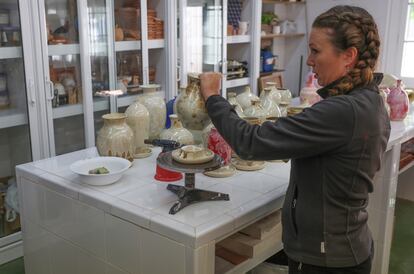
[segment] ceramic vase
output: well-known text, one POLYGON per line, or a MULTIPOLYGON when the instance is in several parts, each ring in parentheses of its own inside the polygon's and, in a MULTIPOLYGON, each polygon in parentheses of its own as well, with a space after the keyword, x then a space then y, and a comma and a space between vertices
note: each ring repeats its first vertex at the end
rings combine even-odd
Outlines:
POLYGON ((127 116, 127 122, 128 126, 132 129, 134 136, 134 158, 142 158, 147 157, 151 155, 151 150, 145 143, 144 145, 144 140, 149 138, 150 120, 150 115, 146 107, 137 100, 129 106, 125 112, 127 116))
POLYGON ((207 148, 208 146, 208 139, 211 129, 215 126, 210 122, 202 131, 201 135, 202 139, 202 143, 203 147, 207 148))
POLYGON ((159 85, 142 85, 143 93, 139 98, 139 102, 145 106, 149 113, 150 122, 149 137, 151 139, 158 138, 162 130, 164 129, 166 120, 166 105, 164 100, 161 96, 157 94, 157 88, 159 88, 159 85))
POLYGON ((200 90, 200 82, 199 75, 195 74, 188 74, 188 85, 186 89, 181 89, 181 90, 175 102, 175 108, 176 112, 184 127, 190 130, 202 130, 210 123, 210 119, 208 115, 207 111, 205 107, 205 103, 201 95, 200 90))
POLYGON ((102 116, 104 122, 104 126, 99 130, 97 138, 97 146, 100 156, 112 156, 121 157, 133 161, 134 149, 134 135, 132 129, 127 125, 126 120, 127 117, 126 114, 118 113, 110 113, 102 116))
POLYGON ((390 119, 393 121, 397 121, 402 120, 406 117, 409 110, 409 101, 408 96, 404 89, 401 86, 401 80, 397 80, 397 86, 392 88, 391 89, 387 100, 390 107, 390 119))
POLYGON ((292 99, 292 95, 289 89, 278 89, 281 94, 281 103, 284 104, 290 105, 292 99))
POLYGON ((224 166, 212 171, 203 172, 206 176, 215 177, 228 177, 234 175, 235 169, 231 164, 232 149, 231 148, 219 133, 216 128, 212 127, 210 131, 208 138, 208 149, 209 149, 222 158, 224 162, 224 166))
POLYGON ((268 87, 263 90, 261 95, 263 94, 260 99, 261 104, 266 113, 266 117, 282 117, 281 112, 278 106, 275 102, 271 95, 273 91, 272 90, 270 87, 268 87))
POLYGON ((227 95, 227 99, 230 104, 234 107, 234 109, 240 118, 244 116, 242 106, 237 102, 236 97, 237 94, 234 92, 228 92, 227 95))
POLYGON ((249 86, 246 86, 244 92, 236 96, 236 99, 238 103, 239 103, 243 110, 243 111, 250 107, 252 99, 259 99, 257 96, 251 93, 251 90, 249 86))
POLYGON ((390 111, 391 113, 390 107, 388 103, 388 94, 390 93, 390 89, 386 87, 380 86, 379 89, 379 93, 383 100, 385 108, 389 116, 390 116, 390 111))
POLYGON ((181 122, 176 114, 171 114, 169 117, 171 121, 171 127, 168 129, 163 130, 160 135, 160 138, 163 139, 172 140, 184 145, 190 145, 194 144, 194 139, 192 133, 188 130, 184 128, 183 127, 181 122))
POLYGON ((267 117, 267 113, 266 111, 261 104, 260 99, 256 98, 251 100, 251 106, 249 107, 244 111, 245 117, 253 117, 258 118, 261 122, 265 121, 266 117, 267 117))
POLYGON ((260 93, 260 98, 262 101, 262 98, 267 94, 263 91, 268 88, 270 89, 269 93, 271 94, 267 95, 278 105, 282 102, 282 95, 278 88, 277 87, 277 83, 275 82, 266 82, 267 87, 260 93))

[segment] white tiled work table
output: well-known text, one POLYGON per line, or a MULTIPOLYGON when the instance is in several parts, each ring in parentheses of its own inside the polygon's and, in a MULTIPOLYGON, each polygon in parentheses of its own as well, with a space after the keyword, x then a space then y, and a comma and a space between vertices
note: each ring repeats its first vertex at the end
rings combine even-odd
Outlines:
MULTIPOLYGON (((135 160, 132 167, 124 174, 120 181, 108 186, 92 186, 80 183, 78 176, 69 170, 70 164, 78 160, 98 156, 96 147, 18 166, 17 171, 19 189, 23 210, 22 214, 25 261, 27 274, 49 274, 136 273, 149 274, 166 273, 173 274, 214 273, 215 253, 215 243, 281 207, 289 179, 290 163, 266 163, 266 168, 256 172, 237 172, 235 176, 227 178, 212 178, 196 173, 196 187, 229 194, 231 201, 211 201, 192 204, 173 215, 167 213, 178 197, 166 189, 168 183, 160 182, 154 179, 156 158, 160 150, 156 147, 152 156, 148 158, 135 160)), ((282 246, 279 241, 271 253, 277 252, 282 246)), ((182 185, 184 180, 172 183, 182 185)))
MULTIPOLYGON (((153 178, 156 160, 159 150, 155 149, 151 157, 135 161, 133 165, 116 184, 107 186, 95 187, 79 183, 78 177, 69 170, 70 164, 78 160, 98 156, 95 147, 84 150, 18 166, 17 178, 22 208, 22 219, 26 274, 120 274, 124 273, 156 274, 160 273, 195 274, 214 273, 215 253, 215 243, 281 207, 284 195, 288 185, 290 163, 266 163, 264 170, 253 172, 238 172, 235 176, 223 179, 211 178, 196 174, 196 187, 230 194, 230 201, 204 202, 188 206, 175 215, 167 214, 177 196, 166 189, 167 183, 158 182, 153 178)), ((374 178, 374 191, 370 196, 368 221, 375 244, 375 253, 372 274, 387 274, 391 245, 401 143, 414 137, 414 108, 411 104, 411 113, 403 122, 391 122, 392 130, 387 149, 383 159, 381 169, 374 178)), ((233 273, 241 273, 261 260, 249 260, 242 269, 234 268, 233 273)), ((281 248, 281 243, 275 243, 272 252, 264 254, 262 259, 281 248)), ((174 184, 184 185, 183 180, 174 184)))

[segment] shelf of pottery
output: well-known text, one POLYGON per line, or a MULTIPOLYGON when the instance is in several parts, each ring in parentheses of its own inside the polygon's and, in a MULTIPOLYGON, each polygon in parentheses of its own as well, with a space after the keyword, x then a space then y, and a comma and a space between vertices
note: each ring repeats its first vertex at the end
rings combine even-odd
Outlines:
POLYGON ((261 37, 261 58, 260 75, 265 76, 274 73, 278 73, 282 75, 283 79, 283 86, 291 90, 293 94, 297 95, 305 80, 308 69, 306 65, 307 47, 306 2, 303 0, 286 1, 262 0, 261 37))
POLYGON ((226 76, 226 81, 223 90, 223 97, 228 92, 240 92, 244 86, 251 85, 253 77, 252 76, 252 67, 254 63, 252 59, 253 53, 253 46, 254 40, 252 24, 254 20, 253 13, 253 6, 256 4, 251 0, 227 0, 227 25, 227 29, 225 37, 225 45, 224 54, 226 61, 227 59, 226 68, 222 71, 226 76))

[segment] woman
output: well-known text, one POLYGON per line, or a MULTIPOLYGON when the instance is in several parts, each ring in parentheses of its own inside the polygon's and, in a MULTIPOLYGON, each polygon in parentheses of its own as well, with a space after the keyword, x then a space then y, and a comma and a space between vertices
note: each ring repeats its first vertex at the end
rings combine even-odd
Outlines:
POLYGON ((382 154, 385 151, 390 131, 390 123, 376 84, 373 79, 373 72, 378 58, 380 45, 377 27, 371 15, 363 8, 348 6, 336 6, 317 17, 312 27, 309 42, 310 53, 307 62, 313 69, 320 85, 324 87, 317 91, 323 100, 297 115, 281 118, 276 123, 266 122, 260 126, 250 125, 238 117, 228 102, 219 95, 220 74, 208 73, 201 76, 202 93, 205 99, 208 112, 216 128, 241 158, 253 160, 291 159, 290 183, 286 195, 282 213, 284 249, 289 258, 289 273, 370 273, 373 250, 372 238, 367 225, 367 213, 368 193, 373 192, 373 176, 380 167, 382 154))

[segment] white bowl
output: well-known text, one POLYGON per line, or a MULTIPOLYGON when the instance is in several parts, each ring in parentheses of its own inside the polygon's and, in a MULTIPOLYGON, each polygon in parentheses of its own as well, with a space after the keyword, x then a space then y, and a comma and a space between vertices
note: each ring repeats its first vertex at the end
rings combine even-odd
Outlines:
POLYGON ((70 170, 75 173, 79 175, 82 182, 88 184, 98 186, 106 185, 114 183, 120 179, 125 171, 131 166, 131 162, 123 158, 115 157, 97 157, 88 159, 77 161, 70 165, 70 170), (110 171, 106 174, 91 174, 90 175, 88 171, 100 167, 104 167, 110 171))

